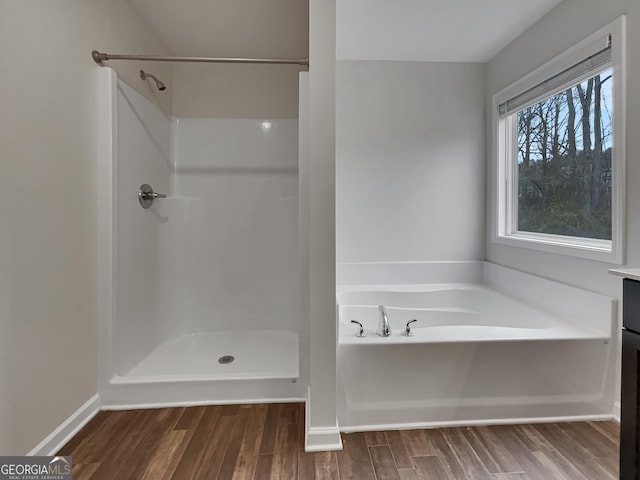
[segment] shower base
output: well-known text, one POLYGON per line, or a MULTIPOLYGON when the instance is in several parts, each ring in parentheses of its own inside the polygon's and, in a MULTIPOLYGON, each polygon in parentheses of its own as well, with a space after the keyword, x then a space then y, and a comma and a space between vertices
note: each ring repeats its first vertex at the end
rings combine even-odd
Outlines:
POLYGON ((296 378, 298 374, 298 337, 294 333, 278 331, 254 331, 250 332, 212 332, 184 335, 163 344, 153 351, 127 374, 120 378, 135 381, 147 379, 155 380, 159 377, 238 379, 265 378, 296 378), (231 355, 235 359, 229 363, 219 363, 220 358, 231 355))
POLYGON ((282 331, 252 331, 248 332, 212 332, 184 335, 160 345, 125 375, 117 375, 111 378, 101 394, 106 408, 126 408, 151 406, 226 403, 244 403, 260 401, 296 401, 304 395, 298 382, 299 370, 298 335, 282 331), (234 358, 229 362, 229 355, 234 358))

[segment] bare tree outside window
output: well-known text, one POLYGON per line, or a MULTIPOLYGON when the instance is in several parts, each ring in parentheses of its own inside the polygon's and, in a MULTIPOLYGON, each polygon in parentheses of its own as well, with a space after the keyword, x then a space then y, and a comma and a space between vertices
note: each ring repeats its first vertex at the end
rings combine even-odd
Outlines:
POLYGON ((612 70, 607 70, 566 90, 517 112, 518 182, 518 231, 541 233, 597 239, 612 240, 611 175, 612 161, 612 70))

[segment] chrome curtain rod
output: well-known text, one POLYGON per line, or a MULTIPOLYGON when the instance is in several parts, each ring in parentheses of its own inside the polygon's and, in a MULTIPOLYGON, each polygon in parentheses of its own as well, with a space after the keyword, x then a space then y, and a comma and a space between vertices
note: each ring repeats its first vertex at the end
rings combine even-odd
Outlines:
POLYGON ((266 59, 244 58, 223 58, 201 57, 156 56, 144 55, 126 55, 102 53, 94 50, 92 56, 95 62, 101 65, 106 61, 113 60, 127 60, 150 61, 179 62, 214 63, 260 64, 289 64, 309 66, 309 58, 301 59, 266 59))

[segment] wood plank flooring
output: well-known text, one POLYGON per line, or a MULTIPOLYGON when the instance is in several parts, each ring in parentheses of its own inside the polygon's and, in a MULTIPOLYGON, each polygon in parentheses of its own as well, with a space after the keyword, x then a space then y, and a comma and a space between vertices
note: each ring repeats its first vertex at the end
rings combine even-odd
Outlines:
POLYGON ((338 452, 304 453, 304 404, 260 404, 101 412, 70 441, 58 454, 73 456, 73 480, 133 479, 152 480, 232 479, 243 480, 366 480, 616 480, 618 476, 618 448, 619 426, 614 422, 600 422, 499 426, 343 434, 344 451, 338 452))

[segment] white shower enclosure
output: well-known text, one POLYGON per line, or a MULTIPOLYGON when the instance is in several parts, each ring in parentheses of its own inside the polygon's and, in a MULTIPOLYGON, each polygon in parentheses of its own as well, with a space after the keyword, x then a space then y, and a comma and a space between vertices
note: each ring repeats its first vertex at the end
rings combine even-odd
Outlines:
POLYGON ((302 289, 298 242, 299 119, 176 118, 166 115, 154 104, 122 82, 111 68, 101 68, 98 73, 101 90, 100 137, 100 349, 100 393, 106 407, 289 400, 300 399, 306 395, 305 361, 300 361, 307 326, 301 321, 302 289), (138 202, 138 190, 143 183, 168 197, 155 200, 150 209, 143 209, 138 202))

